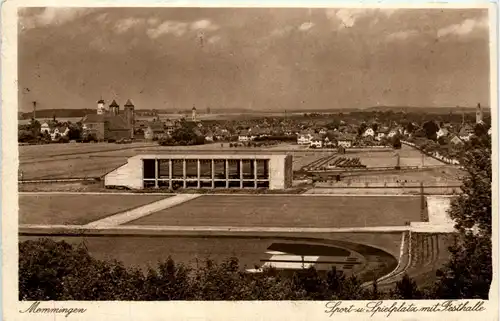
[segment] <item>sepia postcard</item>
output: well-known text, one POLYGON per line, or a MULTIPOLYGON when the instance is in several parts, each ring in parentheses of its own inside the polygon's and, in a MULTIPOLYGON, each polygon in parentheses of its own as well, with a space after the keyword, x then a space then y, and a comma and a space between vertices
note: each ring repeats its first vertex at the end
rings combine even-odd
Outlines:
POLYGON ((3 1, 2 6, 2 189, 2 320, 498 320, 498 157, 497 4, 484 2, 454 4, 308 3, 264 3, 108 1, 3 1))

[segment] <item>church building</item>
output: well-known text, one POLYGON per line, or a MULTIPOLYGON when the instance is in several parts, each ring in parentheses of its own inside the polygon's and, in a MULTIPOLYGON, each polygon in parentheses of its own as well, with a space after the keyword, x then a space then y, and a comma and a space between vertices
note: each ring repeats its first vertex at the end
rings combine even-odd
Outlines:
POLYGON ((104 100, 100 99, 97 103, 97 112, 94 114, 87 114, 82 120, 83 130, 88 133, 92 134, 98 141, 102 141, 126 139, 134 139, 135 107, 129 99, 125 104, 122 112, 120 107, 114 99, 109 106, 109 109, 106 109, 106 105, 104 100))

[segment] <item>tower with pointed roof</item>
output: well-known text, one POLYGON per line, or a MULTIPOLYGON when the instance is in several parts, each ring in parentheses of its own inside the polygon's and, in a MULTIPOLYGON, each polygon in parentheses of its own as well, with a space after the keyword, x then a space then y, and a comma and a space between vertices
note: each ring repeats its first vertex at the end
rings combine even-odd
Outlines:
POLYGON ((476 110, 476 124, 484 123, 483 122, 483 113, 481 107, 481 106, 478 102, 476 110))
POLYGON ((124 113, 126 121, 131 131, 131 138, 135 137, 134 136, 135 115, 135 107, 133 103, 128 99, 124 106, 124 113))
POLYGON ((113 100, 111 104, 110 103, 109 108, 110 114, 114 116, 119 115, 119 106, 115 100, 113 100))
POLYGON ((192 121, 194 122, 196 121, 197 113, 196 107, 193 105, 192 111, 192 115, 191 118, 192 116, 192 121))
POLYGON ((101 98, 97 103, 97 113, 98 115, 102 115, 105 114, 105 101, 101 98))

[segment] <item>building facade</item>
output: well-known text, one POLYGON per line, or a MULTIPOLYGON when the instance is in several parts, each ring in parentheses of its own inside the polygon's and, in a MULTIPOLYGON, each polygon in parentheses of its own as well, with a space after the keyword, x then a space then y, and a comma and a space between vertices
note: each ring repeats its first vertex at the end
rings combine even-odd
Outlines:
POLYGON ((106 110, 105 103, 102 99, 98 101, 96 114, 87 114, 81 121, 85 132, 93 136, 100 141, 110 140, 129 139, 134 138, 135 112, 135 108, 129 99, 124 106, 124 111, 120 112, 120 107, 114 99, 109 106, 109 110, 106 110))
POLYGON ((131 189, 158 188, 204 188, 211 189, 224 188, 249 189, 262 188, 275 190, 291 188, 293 179, 292 156, 284 154, 232 153, 223 154, 219 152, 212 154, 207 153, 175 154, 153 154, 137 155, 129 158, 127 163, 106 174, 104 178, 106 187, 123 187, 131 189))

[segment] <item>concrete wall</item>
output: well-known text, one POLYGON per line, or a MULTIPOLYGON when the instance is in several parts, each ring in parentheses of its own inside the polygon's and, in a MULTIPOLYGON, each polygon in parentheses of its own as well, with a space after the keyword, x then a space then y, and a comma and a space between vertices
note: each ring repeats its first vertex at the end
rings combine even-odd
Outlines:
POLYGON ((279 157, 271 156, 269 163, 269 178, 270 180, 269 185, 269 189, 285 189, 285 158, 279 157))
POLYGON ((138 158, 130 158, 126 164, 121 166, 109 173, 105 177, 105 186, 114 186, 127 187, 131 189, 143 189, 143 164, 142 159, 138 158))
POLYGON ((285 188, 291 188, 293 185, 293 156, 291 155, 287 155, 285 159, 285 188))

